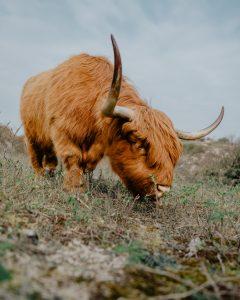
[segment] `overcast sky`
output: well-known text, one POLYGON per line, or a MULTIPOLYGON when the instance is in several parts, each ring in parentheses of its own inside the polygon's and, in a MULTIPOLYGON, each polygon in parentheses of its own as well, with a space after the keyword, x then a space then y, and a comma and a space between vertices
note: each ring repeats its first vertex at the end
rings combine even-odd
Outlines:
POLYGON ((112 59, 112 50, 110 40, 110 33, 114 34, 121 51, 124 73, 134 84, 143 98, 150 102, 152 106, 165 112, 173 121, 176 127, 185 130, 196 130, 206 126, 215 119, 220 111, 222 105, 226 107, 225 119, 211 137, 231 136, 240 136, 240 1, 236 0, 174 0, 153 0, 145 1, 123 0, 119 1, 109 0, 0 0, 0 123, 6 123, 10 121, 15 128, 20 125, 19 112, 19 100, 22 87, 27 78, 40 72, 55 66, 72 55, 82 52, 87 52, 94 55, 104 55, 112 59))

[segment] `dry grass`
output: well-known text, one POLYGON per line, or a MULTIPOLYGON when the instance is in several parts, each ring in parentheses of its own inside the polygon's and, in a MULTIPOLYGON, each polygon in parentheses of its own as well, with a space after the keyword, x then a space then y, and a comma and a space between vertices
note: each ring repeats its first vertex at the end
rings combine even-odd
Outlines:
POLYGON ((84 194, 67 194, 62 189, 62 173, 60 169, 55 178, 36 179, 26 161, 26 157, 13 147, 9 150, 4 142, 5 151, 0 156, 0 299, 119 299, 184 299, 238 299, 240 292, 239 251, 240 241, 239 229, 240 223, 240 185, 227 185, 217 178, 206 176, 207 162, 213 161, 217 154, 220 159, 226 151, 232 152, 232 145, 227 141, 219 143, 201 142, 201 151, 188 150, 179 166, 173 190, 163 200, 162 209, 146 201, 140 202, 132 198, 119 182, 111 178, 92 178, 89 174, 89 190, 84 194), (196 167, 190 170, 187 163, 190 158, 196 167))

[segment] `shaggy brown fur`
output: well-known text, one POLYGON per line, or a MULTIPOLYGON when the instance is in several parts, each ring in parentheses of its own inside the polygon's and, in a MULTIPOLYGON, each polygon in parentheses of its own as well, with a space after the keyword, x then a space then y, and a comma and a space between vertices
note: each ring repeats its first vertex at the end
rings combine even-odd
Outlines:
POLYGON ((123 78, 118 104, 126 106, 135 111, 135 119, 130 122, 101 116, 101 108, 108 95, 113 75, 113 65, 105 58, 81 54, 71 58, 53 69, 30 78, 26 83, 23 90, 21 101, 21 116, 25 131, 26 141, 33 168, 37 174, 44 174, 46 168, 53 172, 57 165, 57 157, 62 160, 66 168, 65 181, 65 187, 69 190, 80 189, 84 187, 83 173, 87 170, 93 170, 104 154, 109 157, 112 167, 129 189, 135 194, 152 194, 156 184, 171 186, 173 177, 173 170, 182 150, 181 144, 168 117, 163 113, 149 107, 145 102, 141 100, 135 89, 123 78))

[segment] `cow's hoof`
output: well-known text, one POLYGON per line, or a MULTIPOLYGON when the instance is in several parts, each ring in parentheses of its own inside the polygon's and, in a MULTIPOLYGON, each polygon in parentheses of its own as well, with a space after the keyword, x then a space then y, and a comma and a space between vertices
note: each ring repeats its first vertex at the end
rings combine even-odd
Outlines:
POLYGON ((67 186, 64 185, 63 190, 68 193, 75 193, 73 194, 80 193, 84 193, 86 190, 87 189, 77 186, 72 187, 71 185, 71 187, 67 186))
POLYGON ((81 182, 73 184, 69 184, 69 182, 65 182, 63 188, 63 189, 65 192, 74 193, 84 193, 86 191, 86 187, 85 183, 81 182))
POLYGON ((47 168, 46 170, 45 168, 45 175, 48 177, 54 177, 55 173, 55 169, 51 169, 47 168))

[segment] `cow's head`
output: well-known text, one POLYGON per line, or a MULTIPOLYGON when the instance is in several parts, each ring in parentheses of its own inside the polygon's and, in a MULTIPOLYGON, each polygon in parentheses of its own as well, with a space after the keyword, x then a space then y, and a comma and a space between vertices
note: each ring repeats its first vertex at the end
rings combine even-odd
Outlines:
POLYGON ((191 140, 195 140, 204 137, 216 128, 220 123, 223 117, 224 111, 223 107, 218 119, 210 126, 196 133, 188 133, 175 129, 170 119, 164 113, 146 106, 129 107, 116 105, 120 91, 122 79, 122 69, 120 53, 115 40, 113 36, 111 36, 114 52, 114 71, 112 84, 108 98, 102 109, 103 115, 115 119, 111 126, 118 129, 117 131, 110 128, 110 132, 111 138, 108 153, 113 170, 117 173, 130 191, 137 195, 148 195, 156 197, 160 197, 169 190, 172 184, 174 168, 182 152, 182 147, 180 139, 191 140))

